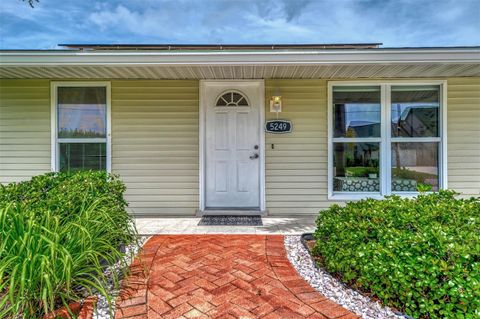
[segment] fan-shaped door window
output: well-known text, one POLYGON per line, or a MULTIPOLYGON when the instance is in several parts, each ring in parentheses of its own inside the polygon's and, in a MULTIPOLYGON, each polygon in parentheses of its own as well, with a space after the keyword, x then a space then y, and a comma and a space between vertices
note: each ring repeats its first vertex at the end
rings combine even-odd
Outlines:
POLYGON ((216 106, 219 107, 248 107, 249 105, 246 97, 242 94, 238 92, 234 91, 230 91, 225 93, 224 93, 217 99, 216 106))

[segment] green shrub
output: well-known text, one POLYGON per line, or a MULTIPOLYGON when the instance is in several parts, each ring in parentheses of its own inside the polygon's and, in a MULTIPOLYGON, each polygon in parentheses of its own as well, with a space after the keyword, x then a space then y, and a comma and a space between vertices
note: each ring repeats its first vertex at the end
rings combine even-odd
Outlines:
MULTIPOLYGON (((97 291, 109 298, 105 290, 108 280, 103 274, 105 267, 121 261, 123 256, 122 246, 136 241, 136 233, 132 219, 126 211, 126 203, 123 199, 124 185, 116 178, 101 172, 79 172, 74 174, 66 173, 48 174, 36 177, 29 181, 5 186, 0 189, 0 318, 40 318, 58 307, 81 299, 87 291, 90 294, 97 291)), ((118 283, 115 273, 112 280, 118 283)))
MULTIPOLYGON (((0 185, 0 207, 13 203, 30 211, 48 211, 57 216, 64 222, 78 214, 84 205, 95 202, 98 198, 102 198, 101 208, 110 211, 110 216, 119 234, 130 234, 130 241, 136 238, 131 228, 132 218, 126 211, 127 203, 124 199, 125 185, 115 176, 102 171, 82 171, 73 173, 66 172, 58 173, 49 173, 33 177, 31 180, 18 183, 12 183, 5 186, 0 185)), ((119 244, 121 240, 117 240, 112 244, 119 244)))
POLYGON ((31 180, 18 183, 13 183, 0 187, 0 205, 3 203, 13 202, 24 205, 34 209, 40 209, 47 208, 54 213, 66 216, 71 215, 80 209, 79 203, 85 201, 92 202, 98 198, 107 196, 103 205, 118 210, 124 210, 127 204, 123 197, 125 186, 119 179, 114 176, 102 171, 81 171, 73 173, 66 172, 58 173, 49 173, 33 177, 31 180))
POLYGON ((348 203, 344 208, 334 204, 330 209, 321 212, 317 220, 317 229, 315 233, 316 244, 313 251, 322 266, 348 284, 362 291, 367 292, 378 298, 385 304, 400 310, 413 317, 428 318, 480 318, 480 201, 474 198, 468 199, 457 199, 453 191, 440 191, 439 193, 421 194, 415 198, 401 198, 397 196, 391 196, 384 200, 369 199, 348 203))

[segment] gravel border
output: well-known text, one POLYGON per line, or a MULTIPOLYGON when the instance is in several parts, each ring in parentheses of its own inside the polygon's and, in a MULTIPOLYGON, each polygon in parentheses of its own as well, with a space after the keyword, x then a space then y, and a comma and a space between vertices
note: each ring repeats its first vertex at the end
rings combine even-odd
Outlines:
POLYGON ((324 270, 318 267, 301 241, 301 236, 285 236, 284 243, 288 259, 300 275, 316 290, 329 299, 351 311, 365 319, 388 319, 392 318, 401 319, 410 318, 406 316, 394 313, 392 309, 383 306, 378 302, 373 301, 369 298, 350 288, 324 270))
MULTIPOLYGON (((125 257, 122 262, 118 262, 114 265, 106 269, 104 273, 107 277, 111 277, 112 272, 120 273, 122 269, 125 265, 130 265, 133 260, 137 255, 139 251, 143 245, 151 236, 139 236, 138 241, 138 245, 133 244, 125 248, 125 257)), ((109 319, 114 317, 110 315, 110 309, 107 301, 105 297, 99 294, 96 294, 97 300, 96 307, 94 311, 92 319, 109 319)), ((112 307, 114 314, 115 312, 115 300, 120 290, 114 288, 113 281, 110 280, 108 288, 107 286, 107 291, 111 297, 113 302, 112 307)))

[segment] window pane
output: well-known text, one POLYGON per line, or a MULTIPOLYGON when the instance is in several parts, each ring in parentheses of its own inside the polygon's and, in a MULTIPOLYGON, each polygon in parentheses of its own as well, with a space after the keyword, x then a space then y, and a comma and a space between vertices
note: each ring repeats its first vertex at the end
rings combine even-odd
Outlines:
POLYGON ((393 86, 391 94, 391 106, 392 136, 397 137, 439 137, 439 106, 440 86, 393 86))
POLYGON ((380 143, 334 143, 333 191, 338 192, 380 192, 380 172, 379 167, 380 147, 380 143))
POLYGON ((106 135, 106 91, 105 87, 58 87, 58 138, 104 138, 106 135))
POLYGON ((106 170, 106 143, 60 143, 60 171, 94 170, 106 170))
POLYGON ((438 160, 439 156, 438 143, 428 142, 427 143, 392 143, 392 192, 407 191, 413 192, 417 191, 417 185, 422 184, 431 185, 433 191, 439 190, 439 169, 438 160))
POLYGON ((334 137, 380 137, 381 105, 381 98, 380 87, 376 86, 356 86, 348 87, 342 86, 333 88, 333 107, 334 129, 334 137))

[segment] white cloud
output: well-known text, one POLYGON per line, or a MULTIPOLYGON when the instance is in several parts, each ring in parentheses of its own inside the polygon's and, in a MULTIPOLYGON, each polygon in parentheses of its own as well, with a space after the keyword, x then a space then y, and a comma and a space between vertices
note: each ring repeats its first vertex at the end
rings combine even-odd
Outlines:
POLYGON ((387 46, 480 45, 480 1, 474 0, 319 0, 213 0, 208 1, 184 0, 124 0, 99 0, 95 2, 72 0, 41 0, 34 10, 18 0, 0 0, 0 46, 40 48, 50 47, 55 43, 265 43, 299 43, 382 42, 387 46))
POLYGON ((115 11, 110 11, 103 9, 101 11, 93 12, 88 18, 95 24, 99 26, 102 30, 106 30, 111 27, 123 26, 128 28, 131 31, 140 31, 139 25, 144 22, 141 16, 137 13, 131 11, 122 5, 118 5, 114 10, 115 11))

